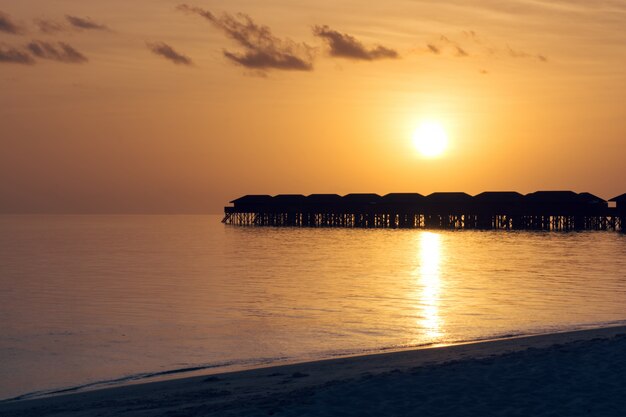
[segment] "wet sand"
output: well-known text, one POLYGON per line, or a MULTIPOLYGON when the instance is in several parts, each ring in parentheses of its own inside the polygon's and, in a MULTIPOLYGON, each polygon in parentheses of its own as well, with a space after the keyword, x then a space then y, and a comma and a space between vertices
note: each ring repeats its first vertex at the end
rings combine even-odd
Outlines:
POLYGON ((134 385, 32 400, 0 403, 1 416, 334 416, 544 416, 622 416, 626 414, 626 326, 516 338, 320 361, 134 385))

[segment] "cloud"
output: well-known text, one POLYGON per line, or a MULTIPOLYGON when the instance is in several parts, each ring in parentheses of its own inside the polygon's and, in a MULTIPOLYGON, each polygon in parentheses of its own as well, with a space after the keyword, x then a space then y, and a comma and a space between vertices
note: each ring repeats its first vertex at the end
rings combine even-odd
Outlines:
POLYGON ((459 45, 455 45, 456 52, 456 56, 459 57, 466 57, 470 55, 460 46, 459 45))
POLYGON ((37 19, 34 21, 40 32, 48 34, 51 34, 64 31, 66 30, 66 27, 60 23, 56 22, 56 21, 40 19, 37 19))
POLYGON ((462 31, 463 36, 472 41, 481 45, 482 41, 474 30, 468 30, 466 31, 462 31))
POLYGON ((33 65, 35 62, 31 55, 26 52, 13 47, 5 46, 0 45, 0 63, 9 63, 27 65, 33 65))
POLYGON ((84 55, 66 43, 60 42, 58 43, 58 47, 51 43, 40 41, 32 41, 26 46, 32 54, 38 58, 52 60, 65 63, 81 64, 87 62, 88 60, 84 55))
POLYGON ((524 51, 512 49, 508 44, 507 46, 507 52, 510 57, 515 58, 523 58, 536 59, 540 61, 541 62, 545 63, 549 60, 548 59, 545 55, 539 54, 531 54, 524 51))
POLYGON ((527 58, 531 55, 527 53, 526 52, 512 49, 508 44, 507 47, 507 51, 508 55, 514 58, 527 58))
POLYGON ((359 41, 353 36, 333 30, 326 26, 314 26, 313 31, 314 35, 324 39, 330 47, 330 52, 331 56, 345 58, 355 60, 365 60, 369 61, 388 58, 394 59, 399 57, 397 51, 380 45, 378 45, 373 48, 368 49, 359 41))
MULTIPOLYGON (((467 57, 470 55, 469 54, 458 42, 451 40, 447 37, 443 35, 440 36, 440 41, 444 44, 445 44, 451 47, 455 52, 455 56, 458 57, 467 57)), ((475 35, 476 34, 472 32, 474 37, 475 35)))
POLYGON ((69 15, 65 15, 66 23, 60 22, 55 20, 45 19, 35 19, 34 21, 40 32, 47 34, 52 34, 60 32, 81 31, 86 30, 107 31, 111 31, 106 25, 98 23, 88 18, 83 18, 69 15))
POLYGON ((171 61, 176 64, 189 66, 193 64, 192 60, 188 57, 177 52, 172 47, 165 43, 161 42, 157 42, 155 43, 147 43, 147 47, 155 54, 163 57, 171 61))
POLYGON ((427 47, 430 52, 438 55, 441 53, 441 49, 437 46, 433 44, 427 44, 427 47))
POLYGON ((248 15, 240 13, 234 16, 225 13, 218 17, 209 11, 198 7, 181 4, 177 9, 184 12, 196 14, 206 19, 215 27, 220 30, 242 47, 244 52, 232 52, 227 50, 223 51, 224 56, 231 61, 246 68, 263 72, 269 70, 285 70, 308 71, 313 70, 312 57, 312 48, 305 43, 297 43, 288 39, 280 39, 274 36, 269 27, 256 24, 248 15))
POLYGON ((66 15, 65 18, 74 28, 88 30, 98 30, 107 31, 110 29, 105 25, 95 22, 89 18, 84 18, 68 15, 66 15))
POLYGON ((19 25, 18 25, 11 20, 10 16, 0 11, 0 32, 2 32, 16 35, 22 33, 22 30, 19 25))
POLYGON ((497 46, 490 42, 479 37, 475 31, 470 30, 468 31, 462 31, 461 34, 464 39, 461 45, 461 43, 444 35, 440 35, 439 40, 435 42, 428 43, 426 46, 426 51, 435 55, 439 55, 447 51, 449 55, 453 55, 460 58, 471 56, 466 46, 469 42, 472 51, 471 55, 480 56, 529 59, 535 59, 544 63, 548 62, 548 58, 544 55, 540 54, 533 54, 520 50, 511 48, 507 43, 505 48, 497 46))

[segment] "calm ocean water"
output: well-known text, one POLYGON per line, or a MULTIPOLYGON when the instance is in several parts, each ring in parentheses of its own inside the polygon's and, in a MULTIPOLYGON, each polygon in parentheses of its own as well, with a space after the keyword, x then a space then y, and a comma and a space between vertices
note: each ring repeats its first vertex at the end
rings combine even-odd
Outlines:
POLYGON ((0 398, 114 380, 127 381, 155 374, 184 376, 189 368, 222 371, 285 361, 297 361, 515 335, 556 331, 626 322, 626 235, 609 232, 561 233, 533 232, 441 232, 410 230, 284 229, 227 227, 220 223, 220 216, 0 216, 0 398))

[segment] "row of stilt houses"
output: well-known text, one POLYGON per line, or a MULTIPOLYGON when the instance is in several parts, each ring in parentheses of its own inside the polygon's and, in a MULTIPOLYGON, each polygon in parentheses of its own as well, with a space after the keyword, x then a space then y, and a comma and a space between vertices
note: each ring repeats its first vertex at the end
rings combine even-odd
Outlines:
POLYGON ((577 193, 570 191, 538 191, 524 195, 516 192, 484 192, 474 196, 461 192, 437 192, 426 196, 416 193, 393 193, 382 196, 375 194, 361 193, 342 196, 335 194, 313 194, 308 196, 289 194, 275 195, 247 195, 231 201, 232 206, 225 207, 223 223, 240 226, 382 228, 478 229, 495 230, 597 230, 626 231, 626 193, 607 201, 590 193, 577 193))

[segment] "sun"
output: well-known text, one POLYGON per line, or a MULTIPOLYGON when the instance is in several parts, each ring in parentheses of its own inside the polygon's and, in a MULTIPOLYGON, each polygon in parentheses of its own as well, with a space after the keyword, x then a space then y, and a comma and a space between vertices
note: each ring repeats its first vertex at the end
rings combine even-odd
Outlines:
POLYGON ((448 137, 444 129, 440 123, 432 121, 423 121, 415 131, 413 135, 413 143, 422 156, 428 158, 433 158, 441 156, 447 148, 448 142, 448 137))

